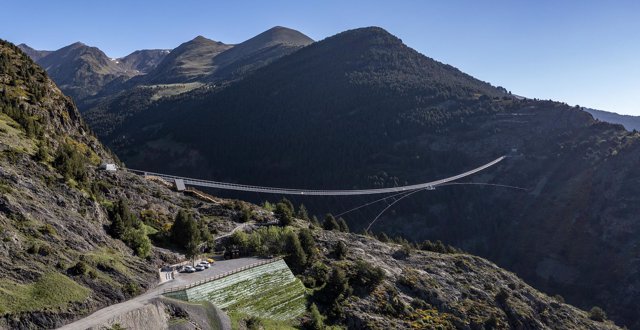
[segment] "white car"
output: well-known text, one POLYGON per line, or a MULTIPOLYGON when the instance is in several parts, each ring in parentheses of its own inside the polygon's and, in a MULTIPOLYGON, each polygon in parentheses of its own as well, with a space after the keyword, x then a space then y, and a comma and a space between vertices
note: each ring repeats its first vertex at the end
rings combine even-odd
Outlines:
POLYGON ((187 266, 185 267, 184 268, 184 272, 188 273, 192 273, 196 271, 196 270, 197 269, 192 266, 187 266))
POLYGON ((210 263, 206 261, 201 261, 200 264, 201 265, 208 269, 209 267, 210 269, 210 263))
POLYGON ((195 270, 198 271, 202 271, 206 269, 205 266, 201 265, 203 264, 198 264, 197 266, 196 264, 195 270))

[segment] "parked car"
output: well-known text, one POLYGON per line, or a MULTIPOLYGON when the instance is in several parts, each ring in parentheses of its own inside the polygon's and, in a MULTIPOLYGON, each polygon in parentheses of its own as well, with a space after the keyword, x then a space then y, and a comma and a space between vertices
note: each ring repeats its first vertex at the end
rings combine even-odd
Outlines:
POLYGON ((198 271, 202 271, 206 269, 204 265, 200 264, 198 264, 197 266, 196 264, 195 270, 198 271))
POLYGON ((210 258, 209 257, 206 261, 211 264, 212 264, 216 261, 214 259, 210 258))
POLYGON ((188 273, 192 273, 196 271, 196 270, 197 269, 192 266, 187 266, 185 267, 184 268, 184 272, 188 273))
POLYGON ((206 261, 201 261, 200 264, 201 265, 208 269, 209 267, 210 269, 210 263, 206 261))

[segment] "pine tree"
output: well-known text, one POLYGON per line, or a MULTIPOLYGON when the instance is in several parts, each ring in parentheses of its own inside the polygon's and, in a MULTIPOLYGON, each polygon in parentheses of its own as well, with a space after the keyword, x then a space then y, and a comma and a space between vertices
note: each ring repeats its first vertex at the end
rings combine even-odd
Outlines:
POLYGON ((295 212, 295 208, 292 202, 288 200, 289 199, 283 197, 279 203, 283 203, 286 204, 286 205, 291 212, 292 216, 295 212))
POLYGON ((345 243, 341 241, 339 241, 336 245, 333 252, 336 258, 336 259, 341 260, 345 258, 348 252, 348 249, 345 243))
POLYGON ((339 224, 338 223, 335 218, 332 214, 327 214, 323 223, 323 228, 326 230, 339 230, 340 228, 339 224))
POLYGON ((344 271, 340 268, 334 268, 325 286, 319 292, 320 297, 324 302, 329 303, 335 303, 344 298, 349 294, 350 289, 346 275, 344 271))
POLYGON ((339 226, 339 230, 343 232, 348 233, 349 232, 349 228, 344 218, 340 217, 337 221, 337 222, 339 226))
POLYGON ((171 229, 171 238, 174 244, 183 249, 184 249, 188 258, 194 257, 198 252, 201 241, 200 231, 196 222, 191 214, 181 209, 176 216, 174 223, 171 229))
POLYGON ((303 220, 308 221, 310 220, 307 209, 306 208, 304 204, 300 204, 299 208, 298 209, 297 216, 298 218, 303 220))
POLYGON ((307 257, 305 252, 302 247, 297 235, 293 232, 289 232, 286 237, 286 251, 288 255, 285 259, 286 263, 295 271, 293 272, 299 273, 303 271, 305 266, 307 262, 307 257))
POLYGON ((292 211, 288 204, 287 204, 283 202, 279 202, 276 206, 276 209, 274 213, 275 215, 279 220, 281 225, 283 226, 287 226, 292 224, 293 220, 293 216, 292 211))
POLYGON ((117 212, 113 217, 113 219, 110 227, 111 235, 115 238, 119 239, 122 238, 125 232, 126 228, 121 216, 117 212))
POLYGON ((310 260, 314 258, 316 249, 315 248, 315 239, 314 239, 310 229, 306 228, 304 228, 300 230, 298 234, 301 245, 303 249, 307 256, 307 259, 310 260))

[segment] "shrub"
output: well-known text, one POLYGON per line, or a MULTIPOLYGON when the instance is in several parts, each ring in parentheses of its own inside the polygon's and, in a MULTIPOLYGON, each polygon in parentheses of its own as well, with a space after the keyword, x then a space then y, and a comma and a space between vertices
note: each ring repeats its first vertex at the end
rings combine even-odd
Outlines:
POLYGON ((281 225, 283 226, 287 226, 292 224, 293 220, 293 214, 292 210, 288 204, 283 202, 279 202, 276 206, 276 208, 274 212, 275 216, 279 219, 281 225))
POLYGON ((605 312, 602 308, 595 306, 589 311, 589 318, 595 321, 601 322, 605 321, 607 317, 605 312))
POLYGON ((323 228, 326 230, 338 230, 341 228, 340 227, 334 216, 330 214, 327 214, 325 217, 323 224, 323 228))
POLYGON ((310 308, 310 318, 306 325, 306 328, 312 330, 323 330, 324 328, 324 323, 323 318, 318 309, 316 305, 317 304, 312 304, 310 308))
POLYGON ((72 275, 83 275, 87 274, 90 269, 90 267, 83 261, 78 261, 74 266, 68 269, 68 272, 72 275))
POLYGON ((348 252, 348 249, 345 243, 341 241, 339 241, 334 248, 334 249, 333 253, 336 259, 341 260, 345 259, 346 256, 348 252))
POLYGON ((45 234, 51 236, 57 235, 57 230, 50 224, 45 224, 39 229, 42 234, 45 234))
POLYGON ((122 289, 123 291, 124 292, 130 296, 134 296, 138 294, 140 292, 140 288, 139 285, 134 282, 127 282, 123 287, 122 289))
POLYGON ((498 303, 502 304, 506 303, 506 302, 509 297, 509 293, 505 288, 501 288, 497 294, 496 294, 495 298, 498 303))
POLYGON ((393 253, 392 257, 398 260, 403 260, 407 258, 411 255, 411 246, 408 244, 402 244, 402 246, 398 250, 393 253))
POLYGON ((151 250, 151 244, 150 240, 147 235, 144 226, 138 229, 134 228, 128 228, 125 233, 122 239, 125 244, 133 249, 136 255, 140 257, 149 257, 151 250))
POLYGON ((334 268, 325 286, 321 290, 317 291, 318 296, 319 300, 328 303, 338 303, 342 300, 348 297, 351 293, 351 289, 348 283, 348 280, 344 271, 340 268, 334 268))
POLYGON ((363 290, 364 292, 368 293, 372 291, 381 283, 384 278, 384 271, 380 267, 374 266, 362 260, 357 260, 354 266, 355 270, 352 276, 350 282, 353 286, 363 290))
POLYGON ((340 217, 337 221, 338 225, 340 231, 347 233, 349 232, 349 228, 344 218, 340 217))
POLYGON ((250 318, 245 319, 246 328, 249 330, 255 330, 262 329, 263 327, 262 321, 258 318, 254 316, 248 317, 250 318))
POLYGON ((72 179, 79 183, 84 183, 87 177, 86 164, 90 161, 71 144, 67 143, 62 143, 59 147, 54 158, 53 165, 56 170, 66 179, 72 179))
POLYGON ((320 286, 327 282, 331 269, 325 264, 319 261, 314 263, 313 263, 312 267, 311 265, 310 275, 314 278, 316 286, 320 286))

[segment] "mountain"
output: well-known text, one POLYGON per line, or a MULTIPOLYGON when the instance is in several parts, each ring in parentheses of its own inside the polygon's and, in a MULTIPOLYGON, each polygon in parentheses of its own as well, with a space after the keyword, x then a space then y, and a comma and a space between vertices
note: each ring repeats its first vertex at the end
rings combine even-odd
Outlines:
POLYGON ((34 49, 27 45, 23 43, 18 45, 19 48, 31 58, 35 61, 37 61, 43 57, 51 53, 51 51, 37 50, 34 49))
MULTIPOLYGON (((40 68, 14 45, 0 40, 0 235, 0 264, 4 272, 0 284, 0 329, 56 328, 105 306, 131 298, 156 285, 159 267, 177 261, 177 256, 165 249, 156 249, 151 242, 176 250, 176 245, 167 244, 167 229, 179 225, 172 217, 179 210, 189 210, 197 237, 203 236, 204 243, 213 245, 211 233, 230 233, 232 228, 249 228, 249 234, 235 229, 225 244, 238 247, 244 253, 283 254, 288 264, 309 287, 309 298, 321 311, 311 309, 301 317, 290 321, 292 326, 310 325, 310 320, 352 328, 445 327, 470 328, 487 327, 589 329, 619 329, 613 323, 564 303, 560 297, 551 298, 527 285, 515 276, 480 258, 468 255, 441 243, 424 243, 419 248, 404 241, 393 243, 378 241, 372 237, 324 230, 304 219, 290 219, 291 226, 254 227, 234 222, 246 215, 251 223, 276 221, 267 210, 246 203, 207 197, 201 193, 181 194, 172 191, 164 184, 123 171, 110 172, 98 170, 96 166, 103 160, 118 161, 90 132, 71 100, 62 93, 40 68), (264 234, 265 242, 254 244, 264 234)), ((208 309, 167 299, 151 302, 137 301, 134 310, 112 315, 118 320, 135 324, 214 324, 208 309), (148 306, 156 313, 144 313, 148 306)), ((238 320, 239 310, 231 310, 240 324, 261 323, 263 316, 249 315, 238 320)), ((103 324, 97 327, 123 328, 123 324, 103 324)))
MULTIPOLYGON (((640 174, 636 165, 640 159, 640 134, 626 131, 621 126, 595 121, 588 113, 558 102, 517 99, 505 91, 418 53, 381 28, 366 28, 347 31, 305 47, 227 85, 207 90, 198 90, 131 108, 113 106, 87 116, 90 125, 99 124, 98 134, 128 165, 151 171, 248 184, 323 189, 376 188, 423 182, 457 174, 506 154, 510 157, 493 169, 473 178, 478 183, 501 184, 524 188, 520 190, 478 185, 452 185, 417 194, 398 203, 372 227, 373 232, 404 236, 413 241, 438 239, 489 259, 524 278, 527 282, 552 294, 561 294, 567 301, 583 308, 603 306, 617 322, 639 328, 640 296, 636 247, 640 245, 640 225, 634 216, 640 212, 640 174)), ((367 199, 324 199, 296 198, 294 202, 304 202, 314 213, 337 212, 365 203, 367 199)), ((345 215, 350 226, 362 231, 380 210, 376 208, 345 215)), ((269 196, 216 193, 258 201, 269 196)))
POLYGON ((149 50, 138 50, 122 58, 119 58, 118 61, 121 67, 128 71, 132 71, 132 70, 140 72, 142 74, 146 74, 154 68, 163 60, 165 56, 170 53, 170 50, 160 49, 153 49, 149 50))
POLYGON ((184 43, 174 49, 158 64, 156 68, 143 77, 144 84, 165 84, 181 82, 187 82, 196 80, 200 77, 210 74, 215 70, 214 57, 233 46, 211 40, 201 36, 198 36, 192 40, 184 43))
POLYGON ((99 49, 78 42, 52 52, 38 60, 37 63, 43 67, 64 93, 70 96, 77 102, 81 101, 88 97, 96 94, 105 85, 115 79, 122 76, 129 78, 139 73, 133 71, 128 71, 117 63, 117 60, 109 58, 99 49))
POLYGON ((239 78, 244 76, 256 69, 266 65, 273 61, 298 49, 313 43, 312 39, 298 31, 283 27, 278 26, 270 29, 248 40, 241 43, 222 53, 216 58, 216 62, 220 69, 209 79, 213 81, 227 79, 239 78))
POLYGON ((119 162, 97 139, 83 121, 71 99, 63 94, 42 69, 17 47, 0 39, 0 266, 3 270, 0 282, 0 329, 44 329, 56 328, 102 307, 131 298, 156 284, 158 267, 174 260, 176 256, 151 247, 146 230, 161 230, 163 225, 173 220, 174 213, 186 202, 193 206, 194 216, 201 217, 200 207, 206 207, 208 214, 217 214, 217 220, 211 223, 211 230, 224 231, 233 226, 226 206, 221 207, 186 196, 177 196, 164 186, 123 171, 113 173, 97 170, 102 161, 119 162), (123 238, 117 239, 110 233, 117 210, 125 211, 128 225, 123 238))
POLYGON ((623 125, 626 129, 630 131, 635 130, 640 130, 640 116, 623 115, 611 112, 599 110, 588 108, 583 108, 583 110, 591 114, 594 118, 604 122, 623 125))

